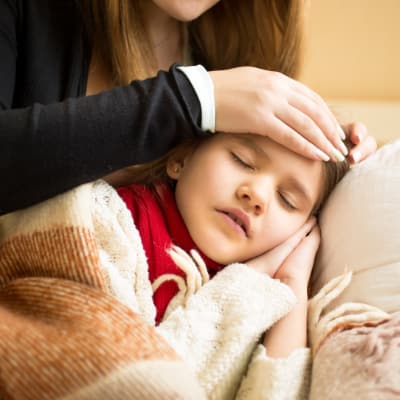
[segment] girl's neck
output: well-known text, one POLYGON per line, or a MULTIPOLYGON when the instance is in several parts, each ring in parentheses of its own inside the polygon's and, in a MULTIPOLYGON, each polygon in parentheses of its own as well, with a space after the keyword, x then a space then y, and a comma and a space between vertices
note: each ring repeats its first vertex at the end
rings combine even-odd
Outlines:
POLYGON ((167 70, 174 62, 182 63, 183 61, 182 53, 183 45, 183 34, 182 23, 168 15, 151 1, 147 1, 143 11, 146 24, 149 34, 154 55, 159 69, 167 70))

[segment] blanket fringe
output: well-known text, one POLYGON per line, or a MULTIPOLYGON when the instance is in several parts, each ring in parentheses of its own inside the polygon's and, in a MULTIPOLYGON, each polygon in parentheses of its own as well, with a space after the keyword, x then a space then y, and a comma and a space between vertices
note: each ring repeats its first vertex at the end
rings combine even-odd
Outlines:
POLYGON ((378 308, 364 303, 350 302, 344 303, 333 310, 324 314, 326 307, 342 293, 350 283, 352 278, 352 273, 351 271, 332 279, 325 285, 321 289, 309 302, 308 311, 308 327, 310 342, 313 354, 317 352, 323 342, 331 333, 342 330, 358 326, 366 326, 377 325, 389 319, 389 314, 378 308))

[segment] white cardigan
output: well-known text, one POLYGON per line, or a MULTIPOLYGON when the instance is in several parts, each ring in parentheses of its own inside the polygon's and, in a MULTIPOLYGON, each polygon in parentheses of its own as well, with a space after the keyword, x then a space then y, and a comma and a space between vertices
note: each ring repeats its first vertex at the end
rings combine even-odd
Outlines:
MULTIPOLYGON (((308 394, 311 358, 310 350, 305 348, 294 351, 288 358, 278 359, 268 357, 265 347, 259 343, 263 333, 292 309, 296 299, 289 287, 277 280, 248 268, 245 264, 233 264, 226 267, 210 280, 199 272, 197 259, 185 254, 181 267, 187 271, 186 282, 180 282, 181 291, 172 302, 157 330, 194 370, 209 399, 247 399, 271 400, 308 399, 308 394)), ((102 262, 102 270, 106 278, 111 292, 121 301, 143 316, 151 324, 155 324, 155 309, 152 299, 152 291, 145 254, 139 234, 132 221, 131 215, 113 188, 100 180, 88 185, 92 219, 102 262)))

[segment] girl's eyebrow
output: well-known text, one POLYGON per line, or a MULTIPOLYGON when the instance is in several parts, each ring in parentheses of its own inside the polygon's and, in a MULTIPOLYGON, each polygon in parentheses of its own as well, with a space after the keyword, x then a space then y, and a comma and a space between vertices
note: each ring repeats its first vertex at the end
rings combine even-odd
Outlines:
POLYGON ((311 197, 305 185, 300 181, 293 176, 292 175, 289 179, 289 186, 301 196, 302 196, 307 203, 311 206, 315 205, 314 204, 311 199, 311 197))
POLYGON ((259 146, 252 140, 249 138, 245 136, 236 135, 235 139, 243 145, 249 148, 264 158, 265 158, 270 161, 270 158, 268 154, 259 146))
MULTIPOLYGON (((314 204, 311 198, 311 196, 307 188, 295 175, 291 175, 288 180, 288 185, 295 191, 311 206, 314 204)), ((266 153, 264 149, 259 146, 253 141, 250 138, 237 135, 239 137, 235 138, 245 146, 249 148, 267 160, 271 160, 270 156, 266 153)))

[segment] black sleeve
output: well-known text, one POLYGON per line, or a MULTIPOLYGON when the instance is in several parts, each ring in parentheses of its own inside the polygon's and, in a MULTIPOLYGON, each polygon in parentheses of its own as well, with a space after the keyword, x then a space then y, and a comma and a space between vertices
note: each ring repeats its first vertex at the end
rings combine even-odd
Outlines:
MULTIPOLYGON (((21 62, 18 36, 27 23, 21 10, 28 4, 21 1, 1 0, 0 15, 0 215, 41 201, 86 182, 97 179, 115 170, 134 164, 156 159, 185 138, 206 134, 199 128, 201 116, 200 104, 192 87, 185 75, 173 66, 169 72, 160 72, 157 77, 142 81, 135 81, 130 85, 113 89, 94 96, 73 98, 61 102, 43 105, 36 103, 26 108, 13 108, 14 89, 17 84, 18 66, 21 62)), ((36 79, 47 79, 49 86, 53 77, 38 73, 36 79)))
POLYGON ((206 134, 199 129, 200 119, 200 106, 194 90, 184 75, 174 67, 168 72, 160 72, 157 77, 142 81, 135 81, 130 86, 116 88, 94 96, 69 99, 63 102, 46 105, 35 104, 29 108, 0 111, 0 215, 33 204, 81 184, 101 177, 113 171, 132 164, 141 163, 158 158, 185 138, 206 134))
MULTIPOLYGON (((0 109, 9 108, 12 103, 14 88, 16 71, 17 49, 17 26, 18 22, 17 13, 17 2, 13 1, 4 0, 0 2, 0 109)), ((0 147, 2 147, 2 143, 0 143, 0 147)))

